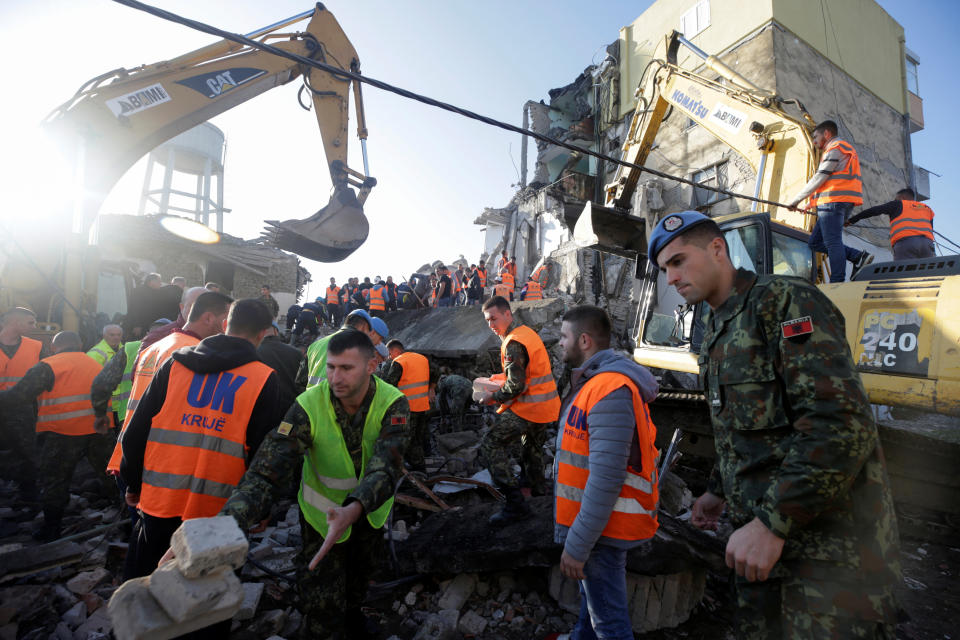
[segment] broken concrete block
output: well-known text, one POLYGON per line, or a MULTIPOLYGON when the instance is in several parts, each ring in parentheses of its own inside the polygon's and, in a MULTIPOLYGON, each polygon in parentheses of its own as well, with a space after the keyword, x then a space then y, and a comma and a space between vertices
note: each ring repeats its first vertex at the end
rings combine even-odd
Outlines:
POLYGON ((442 610, 435 614, 431 614, 424 622, 412 640, 452 640, 457 632, 457 625, 459 618, 459 611, 455 610, 442 610))
POLYGON ((264 538, 263 542, 251 549, 249 553, 249 556, 256 560, 262 559, 271 555, 276 544, 271 538, 264 538))
POLYGON ((218 572, 197 578, 186 579, 175 562, 169 562, 159 567, 151 574, 149 588, 151 594, 174 621, 181 622, 202 614, 212 606, 230 589, 240 589, 239 581, 230 569, 225 568, 218 572))
POLYGON ((111 617, 105 609, 101 608, 88 617, 74 632, 74 637, 86 639, 93 633, 99 633, 105 636, 109 636, 113 628, 113 623, 111 617))
POLYGON ((221 570, 225 565, 235 569, 244 565, 248 548, 248 542, 234 519, 229 516, 217 516, 210 518, 201 518, 186 520, 174 533, 171 539, 171 546, 176 557, 176 563, 185 577, 194 578, 221 570))
POLYGON ((579 614, 580 606, 580 597, 578 581, 567 578, 561 573, 559 565, 554 565, 551 570, 549 581, 549 594, 557 601, 559 606, 564 610, 571 613, 579 614))
POLYGON ((215 603, 200 616, 178 623, 172 620, 150 593, 150 577, 128 580, 113 595, 108 605, 109 614, 113 620, 115 636, 120 640, 167 640, 230 618, 234 615, 239 608, 242 598, 242 591, 237 582, 237 588, 229 590, 215 603))
POLYGON ((260 637, 274 636, 281 631, 286 621, 286 615, 284 611, 279 609, 267 611, 249 627, 251 632, 260 637))
POLYGON ((487 620, 471 609, 459 619, 458 625, 458 629, 463 635, 481 636, 488 624, 487 620))
POLYGON ((244 594, 242 603, 240 608, 235 618, 242 621, 252 619, 255 614, 264 590, 264 583, 243 583, 242 587, 244 594))
POLYGON ((100 567, 91 571, 83 572, 78 574, 69 580, 66 585, 69 590, 76 594, 85 594, 90 592, 95 587, 106 579, 110 577, 110 573, 104 568, 100 567))
POLYGON ((82 602, 78 602, 64 614, 61 619, 71 629, 75 629, 87 620, 87 609, 86 604, 82 602))
POLYGON ((454 578, 445 590, 439 601, 438 605, 441 610, 455 610, 459 611, 473 593, 476 585, 476 577, 471 574, 460 574, 454 578))
POLYGON ((60 622, 50 636, 50 640, 73 640, 73 633, 66 623, 60 622))

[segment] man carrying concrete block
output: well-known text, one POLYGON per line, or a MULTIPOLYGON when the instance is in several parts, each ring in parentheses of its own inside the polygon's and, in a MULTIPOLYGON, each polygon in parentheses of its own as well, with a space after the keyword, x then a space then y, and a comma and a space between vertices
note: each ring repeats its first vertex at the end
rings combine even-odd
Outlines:
POLYGON ((408 445, 409 403, 401 391, 373 376, 376 366, 373 343, 364 332, 348 328, 332 335, 326 348, 326 377, 300 395, 278 428, 268 434, 249 469, 220 513, 233 516, 245 531, 269 514, 271 508, 297 481, 303 546, 298 557, 298 583, 301 599, 304 638, 369 638, 361 606, 376 562, 382 556, 383 528, 393 503, 393 490, 402 473, 402 460, 408 445))
POLYGON ((119 471, 127 484, 126 501, 131 506, 139 505, 142 516, 132 536, 123 578, 127 579, 149 575, 170 545, 171 534, 187 519, 216 516, 243 475, 248 463, 268 431, 278 423, 281 415, 275 371, 258 360, 257 347, 265 335, 273 332, 271 312, 257 299, 234 301, 227 316, 226 334, 207 337, 194 347, 178 350, 160 367, 139 403, 121 439, 123 456, 119 471))

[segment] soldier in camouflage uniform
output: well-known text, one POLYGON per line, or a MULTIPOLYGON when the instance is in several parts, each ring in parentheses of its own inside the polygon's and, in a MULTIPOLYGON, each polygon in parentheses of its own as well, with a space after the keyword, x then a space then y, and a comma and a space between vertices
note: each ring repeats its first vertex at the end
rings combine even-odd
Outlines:
POLYGON ((896 611, 893 588, 900 579, 898 536, 885 464, 865 389, 855 368, 845 336, 843 316, 817 288, 801 279, 763 275, 732 267, 721 231, 713 221, 694 211, 664 217, 651 236, 648 256, 666 272, 668 281, 690 305, 704 300, 711 308, 699 360, 701 376, 711 414, 718 460, 706 493, 693 506, 692 522, 703 528, 714 528, 725 505, 735 528, 726 547, 727 565, 736 569, 738 638, 894 638, 896 611))
POLYGON ((436 385, 436 394, 441 416, 444 420, 451 416, 452 430, 462 430, 464 426, 464 416, 472 401, 473 390, 471 381, 465 377, 453 374, 441 376, 436 385))
POLYGON ((271 506, 300 483, 301 526, 303 546, 298 556, 298 581, 304 622, 301 628, 301 637, 350 639, 367 637, 360 608, 375 564, 382 555, 383 532, 369 524, 362 514, 373 514, 389 500, 402 473, 402 461, 408 442, 409 401, 394 389, 398 397, 389 405, 380 422, 379 434, 365 464, 362 437, 368 415, 380 386, 372 376, 373 345, 362 332, 348 330, 338 334, 330 342, 328 354, 328 378, 301 394, 280 425, 268 434, 239 485, 221 512, 233 516, 245 531, 269 515, 271 506), (329 527, 327 542, 305 518, 303 493, 306 480, 301 474, 311 473, 305 455, 314 448, 314 432, 322 427, 319 416, 312 416, 305 407, 312 405, 310 395, 329 394, 335 418, 359 481, 339 507, 328 509, 326 517, 329 527), (368 367, 357 371, 356 382, 351 386, 345 367, 354 360, 370 362, 368 367), (365 345, 340 350, 345 335, 349 341, 357 336, 365 345), (307 566, 318 551, 327 555, 314 571, 307 566), (348 540, 335 544, 341 532, 353 524, 348 540))
MULTIPOLYGON (((514 319, 508 303, 503 297, 496 296, 484 303, 483 312, 491 329, 507 343, 501 354, 506 380, 500 389, 478 400, 479 404, 502 404, 504 409, 481 441, 480 450, 495 484, 505 493, 507 500, 506 507, 491 518, 491 525, 503 525, 526 515, 529 511, 520 492, 521 481, 513 471, 514 461, 519 462, 524 480, 535 495, 549 494, 550 490, 544 477, 544 446, 548 428, 559 412, 559 399, 551 373, 548 378, 553 385, 551 401, 555 401, 556 411, 551 413, 552 420, 540 423, 527 420, 516 413, 511 402, 524 401, 520 398, 528 389, 528 369, 532 356, 519 340, 508 339, 521 324, 514 319)), ((545 350, 541 341, 539 347, 545 350)))

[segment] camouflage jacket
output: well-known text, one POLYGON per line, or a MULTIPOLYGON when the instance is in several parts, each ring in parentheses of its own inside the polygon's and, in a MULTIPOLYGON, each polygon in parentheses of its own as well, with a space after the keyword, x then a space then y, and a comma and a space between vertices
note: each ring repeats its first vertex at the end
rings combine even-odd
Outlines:
POLYGON ((22 405, 32 405, 40 395, 44 392, 53 390, 55 379, 53 370, 49 364, 41 361, 26 371, 21 379, 12 387, 0 392, 0 408, 7 410, 22 405))
MULTIPOLYGON (((504 365, 504 372, 506 376, 506 381, 499 391, 493 393, 493 400, 498 403, 504 403, 522 394, 526 387, 526 368, 529 363, 529 357, 526 348, 515 340, 508 343, 504 365)), ((519 325, 515 320, 508 328, 502 341, 519 325)))
POLYGON ((740 268, 731 297, 710 314, 699 359, 700 371, 713 426, 718 461, 708 490, 726 499, 733 523, 739 527, 755 517, 786 542, 781 560, 809 567, 820 561, 836 568, 853 570, 853 580, 863 580, 866 573, 873 585, 891 585, 899 576, 898 537, 885 465, 870 404, 846 342, 843 317, 829 299, 811 284, 797 278, 760 276, 740 268))
POLYGON ((113 392, 121 382, 127 362, 126 351, 121 347, 114 357, 109 360, 93 381, 91 389, 91 397, 95 416, 102 417, 106 414, 113 392))
MULTIPOLYGON (((222 514, 231 515, 237 520, 242 529, 246 530, 269 515, 271 506, 299 485, 305 455, 312 445, 310 418, 299 403, 294 403, 279 426, 266 436, 250 466, 232 495, 222 509, 222 514)), ((392 404, 384 415, 378 440, 357 487, 344 502, 360 501, 366 513, 374 511, 393 495, 394 488, 402 473, 402 459, 409 441, 409 404, 404 396, 392 404)), ((349 416, 337 398, 332 398, 336 418, 359 479, 361 471, 362 459, 361 447, 363 426, 375 392, 375 385, 372 379, 370 389, 362 405, 355 415, 349 416)))

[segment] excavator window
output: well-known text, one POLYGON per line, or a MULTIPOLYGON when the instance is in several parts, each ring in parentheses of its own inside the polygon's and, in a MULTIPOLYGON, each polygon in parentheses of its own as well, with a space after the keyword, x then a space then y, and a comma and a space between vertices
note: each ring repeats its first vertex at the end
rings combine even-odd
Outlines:
POLYGON ((772 234, 772 253, 773 273, 777 275, 784 275, 802 278, 808 281, 812 281, 813 267, 812 253, 805 240, 780 233, 774 230, 772 234))

